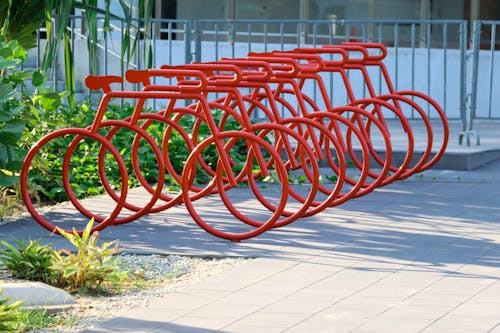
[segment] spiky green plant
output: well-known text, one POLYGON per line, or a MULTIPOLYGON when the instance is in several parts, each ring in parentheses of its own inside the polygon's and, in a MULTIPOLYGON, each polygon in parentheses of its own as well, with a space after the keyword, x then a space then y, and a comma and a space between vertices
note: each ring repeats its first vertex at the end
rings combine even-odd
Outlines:
POLYGON ((98 289, 103 281, 118 279, 121 275, 118 270, 113 256, 118 252, 117 241, 98 243, 98 232, 90 233, 94 222, 93 219, 89 221, 81 235, 75 230, 71 233, 58 229, 59 233, 71 243, 76 249, 75 253, 65 248, 55 254, 51 268, 55 272, 56 284, 71 291, 76 291, 80 289, 98 289))
POLYGON ((9 299, 2 297, 2 291, 0 288, 0 332, 10 332, 15 330, 17 322, 19 318, 19 310, 23 303, 22 301, 17 301, 9 304, 9 299))
POLYGON ((53 257, 56 252, 50 245, 42 245, 40 240, 31 240, 25 243, 14 238, 15 246, 3 240, 0 243, 5 248, 0 250, 0 261, 7 271, 11 273, 13 277, 21 279, 50 283, 52 276, 51 266, 53 257))

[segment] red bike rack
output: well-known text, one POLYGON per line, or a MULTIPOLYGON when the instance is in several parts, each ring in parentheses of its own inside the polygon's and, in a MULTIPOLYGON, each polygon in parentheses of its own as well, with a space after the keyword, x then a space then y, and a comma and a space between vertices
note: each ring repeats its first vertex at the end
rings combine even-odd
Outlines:
MULTIPOLYGON (((30 186, 31 172, 36 173, 39 166, 35 162, 45 147, 66 142, 65 151, 59 156, 61 169, 54 179, 60 183, 70 202, 83 217, 97 220, 92 232, 109 226, 132 222, 146 214, 159 212, 182 204, 201 228, 217 237, 237 241, 255 237, 270 229, 285 226, 303 217, 314 215, 326 209, 367 194, 377 188, 432 167, 444 153, 449 135, 448 125, 443 111, 435 101, 421 92, 395 90, 383 61, 388 53, 383 44, 350 42, 345 44, 261 53, 251 53, 245 58, 225 59, 215 62, 195 63, 178 66, 163 66, 157 69, 127 71, 125 77, 129 83, 141 85, 141 90, 112 90, 112 84, 124 82, 124 78, 116 76, 90 76, 84 81, 89 89, 102 91, 103 95, 92 124, 85 128, 69 128, 57 130, 40 139, 27 154, 21 173, 21 192, 27 207, 35 220, 47 230, 56 231, 56 224, 44 218, 35 203, 30 186), (71 167, 73 153, 88 141, 98 146, 98 153, 93 158, 97 164, 103 192, 113 204, 107 213, 92 211, 74 194, 71 167), (417 114, 427 130, 427 144, 421 157, 414 163, 414 138, 410 122, 403 112, 409 107, 417 114), (407 147, 405 157, 399 164, 393 158, 394 142, 384 112, 396 119, 406 137, 407 147), (133 113, 124 119, 106 119, 105 114, 110 102, 116 99, 134 99, 136 103, 133 113), (339 104, 329 93, 322 73, 340 74, 349 102, 339 104), (189 151, 181 171, 175 169, 172 160, 177 152, 169 149, 169 142, 175 132, 189 151), (147 148, 153 152, 158 177, 152 182, 146 178, 140 151, 147 148), (231 195, 231 191, 250 191, 260 214, 249 213, 240 207, 236 196, 231 195), (218 218, 202 207, 205 199, 226 207, 231 225, 218 223, 218 218), (348 74, 352 70, 361 74, 369 96, 355 97, 348 74), (439 115, 442 138, 436 142, 429 116, 419 101, 439 115), (389 93, 378 95, 368 67, 379 69, 389 93), (115 190, 108 180, 107 165, 111 161, 117 165, 122 187, 115 190), (136 203, 130 193, 129 180, 133 175, 144 192, 142 203, 136 203), (271 177, 279 195, 271 199, 261 189, 259 180, 271 177), (320 165, 330 167, 336 178, 331 184, 321 184, 320 165), (132 132, 134 137, 129 147, 113 146, 123 131, 132 132), (314 83, 319 90, 320 103, 304 92, 308 83, 314 83), (181 185, 176 193, 165 193, 164 188, 168 177, 181 185), (163 101, 166 105, 157 112, 146 112, 145 107, 151 101, 163 101), (211 149, 215 149, 217 161, 209 165, 204 156, 211 149), (297 171, 306 185, 295 185, 291 176, 297 171), (148 130, 154 125, 162 126, 161 136, 157 137, 148 130), (205 184, 196 184, 198 172, 208 177, 205 184), (247 159, 235 158, 234 150, 243 151, 247 159), (192 119, 190 127, 183 127, 182 119, 192 119), (225 127, 230 121, 239 128, 229 130, 225 127), (200 138, 201 129, 208 130, 208 137, 200 138), (214 108, 223 114, 219 119, 214 117, 214 108), (125 149, 129 154, 126 160, 120 153, 125 149), (349 175, 352 170, 357 170, 357 177, 349 175), (375 148, 375 142, 381 142, 383 146, 375 148), (263 115, 259 122, 253 120, 263 115)), ((63 229, 83 232, 81 227, 69 226, 63 229)))

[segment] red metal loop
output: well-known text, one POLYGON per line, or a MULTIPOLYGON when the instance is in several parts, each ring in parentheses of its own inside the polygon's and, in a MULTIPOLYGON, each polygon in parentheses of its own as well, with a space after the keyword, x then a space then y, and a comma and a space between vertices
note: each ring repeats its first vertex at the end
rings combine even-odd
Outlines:
POLYGON ((297 48, 292 51, 295 52, 300 53, 323 54, 327 54, 333 57, 340 55, 340 59, 323 59, 324 66, 331 67, 340 67, 344 66, 348 59, 348 54, 344 49, 340 48, 330 47, 332 48, 324 47, 322 48, 297 48))
POLYGON ((248 54, 247 58, 225 59, 215 62, 202 62, 144 70, 128 70, 124 76, 129 83, 144 85, 141 91, 111 90, 111 84, 124 82, 123 78, 116 76, 87 76, 85 83, 89 89, 104 91, 103 97, 93 123, 87 129, 73 128, 58 130, 46 136, 29 151, 21 172, 21 191, 28 209, 38 223, 51 231, 56 227, 38 213, 29 196, 28 173, 37 154, 48 142, 70 134, 75 137, 62 157, 62 182, 70 201, 84 216, 95 218, 98 223, 92 231, 99 230, 111 224, 128 223, 146 214, 160 211, 184 203, 192 218, 204 229, 215 236, 235 241, 254 237, 269 229, 286 225, 302 217, 316 214, 326 208, 369 193, 375 189, 433 166, 444 153, 449 135, 447 120, 440 106, 427 95, 414 91, 395 91, 383 61, 387 54, 387 48, 379 43, 346 42, 339 45, 325 45, 316 48, 303 47, 292 50, 248 54), (70 160, 80 141, 86 137, 101 145, 97 160, 100 176, 104 189, 116 205, 107 217, 92 213, 74 194, 70 180, 70 160), (128 171, 119 151, 126 147, 114 147, 111 142, 121 133, 120 128, 135 132, 130 149, 131 166, 140 184, 152 196, 147 203, 138 205, 127 201, 128 171), (235 220, 245 223, 251 230, 233 232, 212 225, 197 207, 197 201, 215 195, 235 220), (242 213, 228 192, 243 184, 268 214, 268 218, 260 219, 242 213), (403 111, 410 107, 420 118, 427 130, 427 146, 419 158, 413 161, 414 140, 412 129, 403 111), (135 98, 137 103, 132 115, 123 119, 103 120, 108 104, 112 98, 135 98), (140 141, 147 142, 155 155, 159 178, 151 185, 143 175, 139 159, 140 141), (400 123, 406 151, 403 162, 392 160, 393 140, 385 119, 387 112, 400 123), (322 73, 339 73, 349 100, 347 104, 339 103, 331 97, 322 73), (174 134, 183 140, 188 152, 181 173, 173 167, 169 141, 174 134), (118 164, 122 186, 120 194, 116 193, 106 178, 104 161, 109 152, 118 164), (279 188, 279 201, 274 202, 260 191, 256 178, 274 176, 279 188), (437 149, 434 145, 432 124, 421 103, 439 115, 443 129, 442 139, 437 149), (359 99, 355 94, 348 73, 353 70, 359 71, 370 96, 359 99), (290 186, 288 173, 300 169, 308 183, 308 192, 301 193, 290 186), (319 182, 319 161, 324 161, 336 175, 337 180, 330 188, 319 182), (368 69, 369 65, 379 70, 389 92, 383 95, 377 94, 368 69), (181 192, 174 196, 166 195, 161 191, 167 173, 181 185, 181 192), (142 112, 149 99, 167 101, 167 107, 155 113, 142 112), (305 93, 304 87, 310 81, 318 87, 320 102, 305 93), (241 141, 247 158, 239 165, 232 153, 241 141), (161 138, 153 138, 148 131, 153 124, 163 126, 161 138), (216 150, 217 161, 209 165, 204 158, 204 151, 216 150), (346 174, 348 158, 358 170, 358 178, 346 174), (209 179, 205 185, 195 185, 197 172, 204 172, 209 179), (253 123, 250 116, 261 111, 267 122, 253 123), (224 128, 231 121, 241 128, 229 131, 224 128), (222 117, 215 118, 213 112, 222 112, 222 117), (118 216, 123 209, 129 210, 125 216, 118 216), (190 126, 182 125, 184 119, 189 119, 190 126), (209 136, 204 140, 199 138, 207 131, 209 136), (375 141, 381 145, 375 150, 375 141), (195 102, 186 106, 188 100, 195 102))
POLYGON ((219 62, 224 63, 233 64, 239 67, 242 71, 243 76, 245 80, 252 81, 264 82, 268 80, 272 76, 273 72, 272 68, 267 62, 263 61, 258 61, 246 59, 236 59, 224 58, 219 62))
POLYGON ((334 45, 323 45, 323 48, 328 49, 332 49, 339 48, 343 49, 348 52, 348 57, 345 63, 349 63, 364 64, 368 59, 368 53, 366 49, 360 45, 355 43, 346 43, 348 44, 334 45))
POLYGON ((357 45, 362 47, 368 50, 372 50, 371 49, 375 50, 376 54, 370 54, 370 52, 368 52, 367 61, 377 61, 375 62, 382 61, 387 55, 387 50, 386 46, 380 43, 376 43, 370 42, 372 43, 349 42, 345 42, 341 44, 344 45, 357 45))

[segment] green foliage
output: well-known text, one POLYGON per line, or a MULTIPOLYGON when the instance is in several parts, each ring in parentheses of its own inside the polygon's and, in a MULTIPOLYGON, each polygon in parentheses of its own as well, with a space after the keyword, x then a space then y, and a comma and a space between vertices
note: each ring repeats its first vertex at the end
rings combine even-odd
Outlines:
POLYGON ((73 291, 84 289, 98 289, 103 281, 116 281, 122 278, 113 256, 118 252, 116 241, 99 244, 98 239, 99 232, 90 233, 94 221, 91 219, 81 235, 75 230, 71 233, 59 230, 60 234, 76 248, 75 252, 65 249, 57 251, 50 245, 41 245, 40 240, 24 243, 15 239, 15 246, 5 241, 0 241, 4 248, 0 250, 0 260, 5 268, 15 278, 38 281, 57 286, 73 291))
POLYGON ((31 81, 32 87, 41 87, 45 81, 42 73, 19 70, 26 58, 26 51, 17 41, 13 40, 7 42, 0 36, 0 70, 1 74, 0 81, 0 187, 10 187, 18 182, 18 173, 22 165, 27 146, 29 146, 34 142, 30 130, 36 128, 40 119, 41 109, 51 111, 60 105, 61 94, 57 94, 44 90, 37 93, 33 99, 33 93, 28 91, 27 82, 31 81))
MULTIPOLYGON (((173 131, 168 142, 168 151, 176 153, 168 155, 176 173, 181 174, 190 152, 182 136, 177 131, 173 131)), ((200 142, 211 136, 211 132, 206 122, 202 122, 198 129, 196 137, 192 137, 193 130, 199 118, 191 115, 185 115, 178 120, 178 124, 189 134, 196 143, 200 142)), ((233 146, 230 151, 230 155, 233 161, 236 165, 234 167, 235 171, 240 171, 247 158, 247 146, 245 140, 238 140, 233 146)), ((212 115, 216 123, 220 125, 221 129, 226 131, 237 130, 241 130, 242 126, 234 117, 228 117, 222 125, 221 123, 225 111, 218 109, 212 109, 212 115)), ((202 158, 211 170, 215 170, 219 156, 216 147, 212 144, 205 149, 202 154, 202 158)), ((206 172, 197 172, 196 176, 195 183, 202 184, 207 182, 213 177, 206 172)))
POLYGON ((15 327, 15 332, 38 332, 37 329, 41 329, 58 325, 65 322, 64 318, 63 318, 58 314, 51 313, 45 309, 41 308, 28 308, 30 309, 21 308, 18 313, 18 317, 16 322, 13 326, 15 327))
POLYGON ((45 11, 46 1, 34 0, 29 1, 29 0, 20 1, 14 0, 9 0, 5 1, 0 1, 0 17, 1 35, 5 37, 8 40, 18 40, 22 47, 28 49, 36 46, 36 37, 35 32, 45 21, 45 11))
POLYGON ((22 118, 26 113, 27 109, 26 105, 18 97, 18 86, 23 85, 27 75, 25 72, 11 72, 20 66, 26 58, 26 51, 15 41, 5 43, 0 37, 0 71, 2 75, 0 78, 0 186, 11 186, 19 180, 15 173, 21 168, 24 152, 17 143, 21 140, 27 122, 22 118))
POLYGON ((15 331, 17 324, 19 320, 19 311, 22 304, 21 300, 13 303, 8 304, 9 300, 5 298, 2 298, 2 292, 0 288, 0 331, 5 332, 15 331))
MULTIPOLYGON (((135 52, 139 35, 150 36, 150 25, 153 9, 154 1, 139 0, 136 5, 139 10, 133 10, 132 5, 127 1, 118 1, 123 13, 117 15, 111 12, 111 0, 98 1, 94 0, 71 1, 67 0, 25 0, 21 1, 3 0, 0 4, 0 35, 9 40, 18 40, 23 47, 29 49, 36 46, 36 31, 45 24, 46 32, 48 39, 48 44, 45 50, 41 66, 43 74, 47 74, 54 66, 60 43, 64 41, 66 78, 67 89, 72 92, 69 96, 69 105, 73 104, 74 72, 72 52, 68 38, 67 26, 70 16, 75 9, 81 9, 87 34, 87 46, 90 55, 89 59, 95 60, 91 64, 91 74, 97 74, 97 61, 98 42, 108 34, 111 28, 111 19, 121 21, 124 27, 125 32, 122 39, 122 56, 128 64, 135 52), (140 28, 138 22, 143 22, 145 28, 140 28), (103 36, 97 34, 102 28, 103 36), (135 36, 131 32, 135 30, 135 36)), ((143 54, 148 65, 152 66, 152 45, 144 43, 143 54)))
POLYGON ((21 198, 20 193, 19 186, 14 186, 14 188, 4 188, 0 187, 0 221, 2 221, 6 216, 10 216, 12 214, 18 214, 23 208, 21 205, 21 198))
POLYGON ((56 252, 52 248, 50 245, 41 245, 40 240, 30 241, 24 243, 14 238, 14 241, 17 247, 3 240, 0 243, 5 248, 0 250, 0 260, 5 268, 16 278, 50 283, 52 275, 52 271, 50 267, 52 263, 52 258, 56 252))
MULTIPOLYGON (((51 141, 41 150, 33 168, 30 172, 30 185, 39 201, 46 202, 58 202, 67 200, 62 183, 61 166, 62 161, 61 154, 71 144, 72 136, 51 141)), ((72 156, 70 180, 72 184, 72 190, 78 198, 82 198, 103 193, 104 189, 101 184, 96 161, 101 146, 97 141, 89 140, 81 143, 72 156)), ((54 112, 51 120, 43 121, 41 126, 36 127, 31 130, 31 137, 38 139, 56 128, 65 127, 84 127, 92 123, 96 110, 89 102, 83 102, 72 109, 62 106, 60 112, 54 112)), ((126 129, 121 129, 109 140, 118 149, 126 164, 129 172, 129 187, 141 186, 131 167, 132 152, 131 148, 136 132, 126 129)), ((177 173, 181 174, 186 160, 190 152, 184 139, 178 131, 172 130, 168 143, 169 159, 177 173)), ((156 156, 145 140, 141 140, 138 152, 139 162, 141 173, 150 184, 156 183, 158 179, 158 169, 156 156)), ((121 184, 118 167, 110 154, 106 154, 106 173, 109 182, 113 188, 119 188, 121 184)), ((122 106, 110 105, 106 112, 105 119, 123 119, 131 115, 134 111, 134 107, 128 103, 122 106)), ((235 169, 241 168, 247 157, 247 148, 244 140, 239 140, 231 150, 231 158, 238 164, 235 169)), ((154 122, 145 128, 148 133, 157 143, 160 147, 166 126, 160 122, 154 122)), ((219 156, 213 144, 203 151, 203 158, 209 167, 214 170, 219 156)), ((192 133, 197 117, 186 115, 178 119, 178 124, 188 133, 192 133)), ((196 142, 200 142, 210 136, 210 130, 204 122, 198 130, 196 142)), ((242 127, 235 119, 229 118, 224 126, 224 130, 238 130, 242 127)), ((212 178, 207 172, 198 172, 196 183, 205 183, 212 178)), ((220 110, 214 110, 213 115, 218 124, 221 120, 224 112, 220 110)), ((102 127, 99 132, 103 137, 109 133, 111 127, 102 127)), ((176 186, 175 180, 167 175, 167 185, 176 186)), ((142 112, 153 112, 149 108, 142 112)))
POLYGON ((98 244, 98 232, 89 234, 94 222, 92 219, 86 226, 81 236, 75 229, 72 233, 57 230, 77 249, 74 253, 66 249, 59 251, 55 254, 51 268, 55 274, 55 284, 73 291, 84 289, 97 289, 103 281, 116 280, 121 278, 112 256, 118 252, 116 241, 109 242, 105 242, 101 245, 98 244))
MULTIPOLYGON (((61 166, 62 162, 61 153, 67 149, 74 137, 69 136, 50 141, 39 153, 30 172, 30 187, 35 191, 33 195, 43 202, 58 202, 67 200, 62 183, 61 166)), ((71 160, 71 170, 70 179, 73 191, 78 198, 82 198, 103 193, 104 189, 101 184, 101 180, 98 173, 97 157, 101 148, 99 143, 93 140, 82 141, 73 154, 71 160)), ((97 110, 89 102, 83 102, 72 109, 62 105, 60 111, 52 113, 52 119, 45 121, 39 126, 31 130, 31 137, 37 140, 57 128, 70 127, 85 127, 91 124, 97 110)), ((134 175, 131 164, 131 148, 136 132, 121 128, 109 141, 119 150, 127 166, 129 173, 129 187, 139 186, 139 181, 134 175)), ((139 148, 140 167, 143 175, 149 183, 157 183, 158 171, 156 156, 145 140, 141 140, 139 148)), ((117 188, 121 187, 121 181, 118 167, 110 153, 105 155, 106 160, 105 164, 108 180, 112 187, 117 188)), ((134 107, 128 103, 123 106, 110 105, 106 113, 106 119, 123 119, 131 115, 134 107)), ((154 123, 148 127, 148 133, 161 144, 163 129, 159 124, 154 123)), ((104 127, 98 132, 105 136, 110 131, 111 127, 104 127)))

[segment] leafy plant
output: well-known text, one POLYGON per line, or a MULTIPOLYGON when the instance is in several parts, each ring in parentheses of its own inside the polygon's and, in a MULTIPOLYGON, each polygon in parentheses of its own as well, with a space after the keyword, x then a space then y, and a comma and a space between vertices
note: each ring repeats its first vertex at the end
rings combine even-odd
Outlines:
POLYGON ((2 74, 0 78, 0 186, 10 187, 19 180, 16 173, 21 167, 24 152, 18 145, 25 129, 26 123, 22 116, 26 110, 26 106, 17 98, 18 92, 16 88, 26 79, 25 73, 19 72, 8 73, 10 71, 16 69, 20 66, 26 57, 26 52, 17 42, 13 41, 6 43, 0 38, 0 73, 2 74))
POLYGON ((0 2, 0 21, 2 36, 6 37, 9 40, 18 40, 23 47, 28 49, 36 46, 36 38, 35 31, 46 21, 45 12, 45 1, 18 1, 8 0, 0 2))
POLYGON ((19 301, 9 304, 9 299, 1 297, 2 291, 0 288, 0 331, 5 332, 13 331, 16 329, 16 325, 19 319, 19 310, 23 303, 22 301, 19 301))
POLYGON ((70 233, 59 229, 58 232, 76 248, 75 253, 67 249, 56 250, 50 245, 41 245, 41 240, 31 241, 24 243, 14 238, 15 245, 2 240, 0 244, 5 248, 0 250, 0 260, 5 268, 13 277, 27 280, 40 281, 74 291, 85 289, 98 289, 103 281, 117 281, 126 275, 118 269, 114 255, 118 252, 117 241, 98 243, 98 232, 90 233, 94 222, 90 220, 81 235, 75 230, 70 233))
MULTIPOLYGON (((61 154, 71 142, 72 138, 68 136, 67 140, 60 138, 47 144, 40 152, 33 168, 30 172, 30 185, 41 202, 58 202, 67 200, 62 184, 61 169, 61 154)), ((103 193, 104 189, 101 184, 96 161, 101 146, 97 141, 90 140, 83 143, 81 149, 76 149, 72 156, 70 178, 73 191, 78 198, 82 198, 103 193)), ((52 130, 61 127, 84 127, 91 124, 96 111, 94 107, 88 102, 84 102, 71 109, 61 105, 61 112, 52 113, 52 119, 42 122, 41 126, 33 128, 32 135, 37 140, 52 130)), ((131 146, 136 133, 127 129, 120 129, 110 140, 113 145, 118 148, 127 166, 130 187, 141 186, 131 166, 131 146)), ((168 142, 169 159, 177 173, 181 174, 186 160, 190 152, 182 135, 175 130, 171 130, 168 142)), ((146 180, 152 185, 158 181, 158 169, 155 155, 152 149, 146 144, 145 140, 141 140, 138 153, 140 169, 146 180)), ((108 182, 115 188, 119 188, 121 184, 118 167, 111 156, 107 153, 105 165, 108 182)), ((129 103, 122 106, 110 105, 106 111, 106 119, 123 119, 131 115, 134 111, 134 106, 129 103)), ((239 140, 231 150, 231 158, 241 166, 247 159, 247 148, 244 140, 239 140)), ((158 122, 154 122, 145 128, 148 133, 157 143, 161 147, 162 139, 167 125, 158 122)), ((218 153, 214 146, 209 146, 203 153, 203 157, 208 166, 214 170, 218 159, 218 153)), ((197 117, 186 115, 178 119, 178 124, 188 133, 192 133, 197 117)), ((199 143, 211 135, 210 131, 205 122, 199 126, 196 137, 192 139, 199 143)), ((233 118, 228 118, 224 126, 224 130, 239 130, 242 126, 233 118)), ((212 177, 206 173, 198 172, 196 183, 206 183, 212 177)), ((223 111, 214 109, 212 113, 217 123, 223 116, 223 111)), ((98 133, 105 136, 111 128, 103 126, 98 133)), ((167 186, 176 186, 174 179, 167 175, 167 186)), ((149 109, 144 109, 144 113, 153 112, 149 109)))
MULTIPOLYGON (((181 135, 176 131, 172 131, 168 141, 168 150, 175 153, 170 155, 169 158, 176 172, 181 174, 190 152, 181 135)), ((212 135, 211 131, 206 122, 202 122, 197 129, 195 136, 194 131, 198 118, 191 115, 185 115, 176 122, 188 133, 195 143, 199 143, 212 135)), ((238 140, 231 148, 230 153, 231 159, 237 164, 233 167, 237 170, 241 169, 247 158, 248 149, 244 140, 238 140)), ((212 109, 212 115, 216 123, 225 131, 238 130, 242 130, 242 126, 234 117, 228 117, 221 125, 221 121, 224 117, 224 111, 219 109, 212 109)), ((202 153, 202 157, 205 163, 213 170, 215 170, 219 156, 215 145, 209 145, 202 153)), ((195 183, 202 184, 207 182, 212 178, 207 172, 197 172, 196 175, 195 183)))
POLYGON ((53 256, 56 253, 50 245, 41 245, 41 240, 29 241, 24 243, 14 238, 14 241, 17 247, 3 240, 0 243, 5 248, 0 250, 0 260, 7 270, 16 278, 50 283, 52 275, 51 265, 53 256))
POLYGON ((39 308, 22 308, 23 302, 21 301, 14 302, 9 304, 9 299, 1 297, 2 292, 0 288, 0 332, 31 332, 37 329, 41 329, 57 325, 72 325, 74 318, 55 313, 50 313, 47 309, 39 308))
POLYGON ((22 165, 27 146, 29 146, 34 142, 31 133, 31 129, 36 128, 40 117, 41 109, 48 110, 49 105, 53 109, 60 105, 61 95, 45 90, 38 92, 33 99, 33 92, 29 92, 27 82, 31 81, 31 86, 38 87, 44 85, 44 76, 38 72, 21 70, 21 66, 26 59, 26 51, 16 40, 6 41, 0 35, 0 164, 0 187, 10 187, 18 182, 18 173, 22 165))
MULTIPOLYGON (((91 0, 72 1, 68 0, 25 0, 21 1, 3 0, 0 4, 0 35, 9 40, 19 40, 22 46, 28 49, 36 47, 36 31, 44 25, 46 29, 48 43, 45 49, 41 66, 43 74, 47 74, 54 65, 60 42, 64 43, 66 83, 68 90, 72 92, 69 96, 69 104, 73 107, 74 97, 74 65, 69 37, 70 32, 67 28, 70 16, 76 9, 80 9, 83 17, 87 35, 87 47, 91 58, 96 60, 91 64, 91 74, 97 74, 96 63, 99 39, 105 39, 111 28, 111 20, 120 20, 124 27, 121 56, 129 63, 136 48, 139 35, 149 36, 151 32, 150 26, 154 1, 138 0, 134 9, 129 1, 117 1, 122 10, 122 15, 112 14, 111 7, 112 0, 97 1, 91 0), (102 37, 98 35, 98 30, 102 30, 102 37)), ((144 43, 144 56, 148 67, 152 67, 152 46, 144 43)))
POLYGON ((50 312, 46 309, 42 308, 21 308, 18 314, 18 320, 14 326, 16 332, 38 332, 38 329, 41 329, 50 327, 52 328, 59 325, 71 325, 73 318, 69 317, 65 318, 64 314, 50 312))
POLYGON ((102 245, 98 245, 98 232, 89 234, 94 222, 92 218, 89 222, 80 236, 75 229, 71 234, 58 228, 58 232, 72 244, 76 248, 76 252, 72 252, 67 249, 60 250, 55 254, 51 268, 54 272, 55 276, 55 284, 73 291, 81 289, 97 289, 103 281, 116 280, 121 276, 112 257, 118 252, 117 243, 116 241, 102 243, 102 245))
POLYGON ((0 222, 7 216, 18 214, 18 213, 24 209, 21 205, 21 199, 19 187, 14 184, 13 188, 4 188, 0 187, 0 222))

